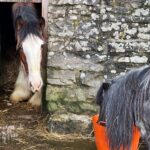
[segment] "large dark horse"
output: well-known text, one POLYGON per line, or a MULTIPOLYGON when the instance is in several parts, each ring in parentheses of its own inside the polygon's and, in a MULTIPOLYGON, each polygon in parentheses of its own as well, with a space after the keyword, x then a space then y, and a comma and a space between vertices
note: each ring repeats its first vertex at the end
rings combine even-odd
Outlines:
POLYGON ((13 19, 14 25, 15 33, 17 44, 16 48, 19 52, 20 56, 20 68, 18 77, 16 82, 14 91, 13 92, 10 97, 11 102, 17 102, 29 99, 30 97, 29 103, 34 106, 39 106, 41 103, 41 91, 43 83, 41 75, 41 70, 42 50, 42 46, 44 43, 44 30, 45 22, 43 18, 38 18, 34 5, 31 3, 15 3, 12 8, 13 19))
POLYGON ((133 128, 134 125, 140 129, 141 135, 146 141, 147 141, 149 150, 150 150, 150 66, 146 66, 138 69, 134 69, 128 72, 126 75, 120 76, 116 78, 109 83, 103 83, 100 88, 97 94, 97 102, 100 106, 100 115, 99 121, 105 120, 106 122, 106 127, 109 141, 110 147, 111 150, 118 150, 122 147, 127 149, 130 150, 129 148, 131 143, 133 128))

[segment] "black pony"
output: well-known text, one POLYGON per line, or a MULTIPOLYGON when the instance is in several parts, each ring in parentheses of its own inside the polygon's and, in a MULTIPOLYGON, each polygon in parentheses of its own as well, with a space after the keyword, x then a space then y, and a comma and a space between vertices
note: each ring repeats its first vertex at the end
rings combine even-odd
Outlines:
POLYGON ((132 133, 133 125, 134 125, 140 129, 141 135, 146 141, 147 141, 149 150, 150 150, 150 116, 149 118, 150 112, 150 66, 146 66, 138 69, 134 69, 130 71, 125 75, 118 77, 114 79, 109 83, 103 83, 100 88, 97 94, 97 104, 99 104, 101 108, 100 109, 100 115, 99 121, 104 120, 106 121, 106 127, 109 141, 110 147, 111 150, 118 150, 122 147, 127 150, 130 146, 132 137, 132 133))

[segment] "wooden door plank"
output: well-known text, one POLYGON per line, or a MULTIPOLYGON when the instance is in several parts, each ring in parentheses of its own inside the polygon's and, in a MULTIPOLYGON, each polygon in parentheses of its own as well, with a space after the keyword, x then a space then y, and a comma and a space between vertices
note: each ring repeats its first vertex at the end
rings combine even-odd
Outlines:
POLYGON ((47 33, 48 21, 48 8, 49 0, 42 0, 42 17, 46 18, 45 19, 46 24, 45 25, 45 31, 47 37, 47 33))
POLYGON ((42 0, 0 0, 0 2, 28 2, 41 3, 42 0))

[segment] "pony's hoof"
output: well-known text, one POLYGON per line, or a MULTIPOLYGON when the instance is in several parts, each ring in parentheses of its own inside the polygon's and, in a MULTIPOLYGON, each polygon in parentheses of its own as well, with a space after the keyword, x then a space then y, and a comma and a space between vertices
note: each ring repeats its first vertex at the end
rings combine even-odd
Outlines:
POLYGON ((28 102, 29 103, 34 107, 40 107, 41 105, 41 98, 37 96, 39 95, 33 95, 28 102))
POLYGON ((26 101, 28 98, 29 100, 30 94, 29 92, 26 92, 22 90, 16 90, 11 94, 10 99, 10 101, 13 103, 17 103, 22 101, 26 101))
POLYGON ((40 112, 41 108, 40 110, 41 107, 39 106, 35 106, 34 104, 34 106, 30 103, 28 101, 27 106, 28 110, 33 110, 33 108, 36 112, 40 112))
POLYGON ((40 107, 41 105, 41 103, 39 102, 29 100, 28 102, 28 106, 29 105, 33 107, 40 107))
POLYGON ((9 98, 12 103, 17 103, 24 100, 22 98, 21 99, 19 95, 15 94, 11 94, 10 98, 9 98))

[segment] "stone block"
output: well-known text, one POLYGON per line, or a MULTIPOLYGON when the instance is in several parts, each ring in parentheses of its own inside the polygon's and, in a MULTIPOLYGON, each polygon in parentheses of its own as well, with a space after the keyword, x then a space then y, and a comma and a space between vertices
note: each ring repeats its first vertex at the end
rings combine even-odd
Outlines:
POLYGON ((138 53, 150 52, 150 42, 147 40, 139 40, 141 39, 134 40, 130 39, 132 40, 113 40, 108 42, 109 51, 112 52, 120 52, 118 53, 122 52, 120 53, 129 52, 140 52, 138 53))
POLYGON ((57 5, 69 5, 67 4, 72 5, 84 5, 82 4, 86 5, 90 5, 94 6, 100 3, 100 0, 54 0, 56 1, 50 0, 50 4, 57 5))
POLYGON ((91 122, 91 118, 89 116, 85 115, 78 115, 70 113, 66 113, 68 114, 55 114, 51 116, 48 122, 48 128, 50 132, 55 133, 67 134, 70 133, 79 133, 84 135, 88 135, 91 131, 92 126, 91 122))
POLYGON ((64 56, 62 53, 56 53, 52 56, 48 57, 48 61, 47 66, 50 67, 54 68, 58 68, 62 70, 71 70, 86 71, 99 72, 103 71, 103 66, 100 64, 96 64, 95 62, 88 59, 84 59, 73 54, 67 53, 66 52, 64 56))
POLYGON ((75 71, 67 70, 62 70, 48 69, 47 72, 47 83, 53 85, 70 85, 75 84, 76 80, 75 75, 75 71))

